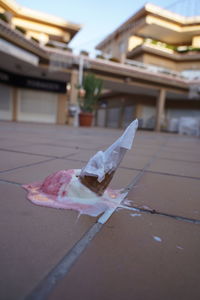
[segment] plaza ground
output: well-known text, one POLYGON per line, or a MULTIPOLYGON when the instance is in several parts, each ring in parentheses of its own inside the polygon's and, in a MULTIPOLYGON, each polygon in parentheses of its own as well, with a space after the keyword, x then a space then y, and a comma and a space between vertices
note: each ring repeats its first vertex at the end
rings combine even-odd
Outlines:
POLYGON ((125 186, 135 177, 135 185, 128 195, 128 208, 116 210, 105 225, 98 224, 98 219, 84 215, 79 217, 77 212, 73 211, 52 209, 33 205, 26 198, 26 192, 20 185, 44 179, 49 174, 62 169, 81 168, 96 151, 105 149, 123 132, 119 130, 95 128, 74 128, 58 125, 47 125, 24 123, 0 122, 0 191, 1 195, 0 224, 0 238, 1 242, 0 253, 1 276, 0 285, 0 299, 70 299, 104 300, 117 299, 156 300, 197 299, 200 292, 199 278, 200 268, 200 139, 192 137, 161 133, 138 131, 131 151, 127 153, 111 184, 112 188, 120 188, 125 186))

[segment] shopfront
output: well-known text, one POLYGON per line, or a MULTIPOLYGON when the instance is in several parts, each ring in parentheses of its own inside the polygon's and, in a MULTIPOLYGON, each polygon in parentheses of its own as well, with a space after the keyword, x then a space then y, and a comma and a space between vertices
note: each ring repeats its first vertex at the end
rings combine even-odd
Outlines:
POLYGON ((10 73, 0 69, 0 120, 11 120, 32 122, 51 123, 55 123, 59 122, 58 115, 62 114, 57 112, 60 108, 60 103, 61 95, 66 96, 66 82, 61 82, 38 78, 32 77, 28 77, 17 74, 10 73), (15 114, 15 118, 13 117, 15 114))

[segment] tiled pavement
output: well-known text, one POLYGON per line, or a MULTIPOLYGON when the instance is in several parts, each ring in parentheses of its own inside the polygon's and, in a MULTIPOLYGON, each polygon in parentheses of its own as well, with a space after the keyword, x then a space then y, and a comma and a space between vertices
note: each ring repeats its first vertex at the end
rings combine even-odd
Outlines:
POLYGON ((200 292, 199 278, 200 268, 200 140, 192 137, 138 131, 132 150, 127 153, 111 184, 115 188, 124 187, 135 177, 135 185, 129 194, 128 208, 117 210, 104 225, 98 224, 98 218, 83 216, 79 218, 77 212, 38 207, 26 200, 26 193, 19 185, 42 179, 49 174, 61 169, 81 168, 91 155, 109 145, 121 134, 120 130, 93 128, 72 128, 61 126, 0 122, 0 190, 1 194, 0 227, 1 244, 0 249, 0 299, 49 299, 53 300, 62 299, 99 299, 103 300, 118 299, 155 300, 198 299, 200 292))

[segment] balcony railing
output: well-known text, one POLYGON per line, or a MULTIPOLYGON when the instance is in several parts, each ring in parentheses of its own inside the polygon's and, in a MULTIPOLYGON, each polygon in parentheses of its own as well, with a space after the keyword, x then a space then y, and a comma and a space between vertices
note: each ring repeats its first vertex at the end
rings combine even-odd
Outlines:
POLYGON ((157 73, 159 73, 174 76, 172 77, 177 77, 183 79, 187 79, 187 76, 186 76, 180 72, 177 72, 166 68, 155 66, 156 65, 146 64, 138 61, 127 59, 125 60, 125 64, 132 65, 130 66, 138 67, 140 69, 146 70, 150 72, 157 73))

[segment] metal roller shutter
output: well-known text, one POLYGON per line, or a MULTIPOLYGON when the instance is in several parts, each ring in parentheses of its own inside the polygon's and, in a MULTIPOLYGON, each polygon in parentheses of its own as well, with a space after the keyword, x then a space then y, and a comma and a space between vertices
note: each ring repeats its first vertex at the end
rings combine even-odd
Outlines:
POLYGON ((19 100, 18 113, 18 120, 21 121, 39 122, 50 123, 56 123, 57 117, 57 102, 58 96, 57 94, 43 91, 39 91, 22 89, 20 92, 19 100))
POLYGON ((3 84, 0 84, 0 120, 12 120, 12 101, 11 96, 12 92, 12 88, 3 84))

